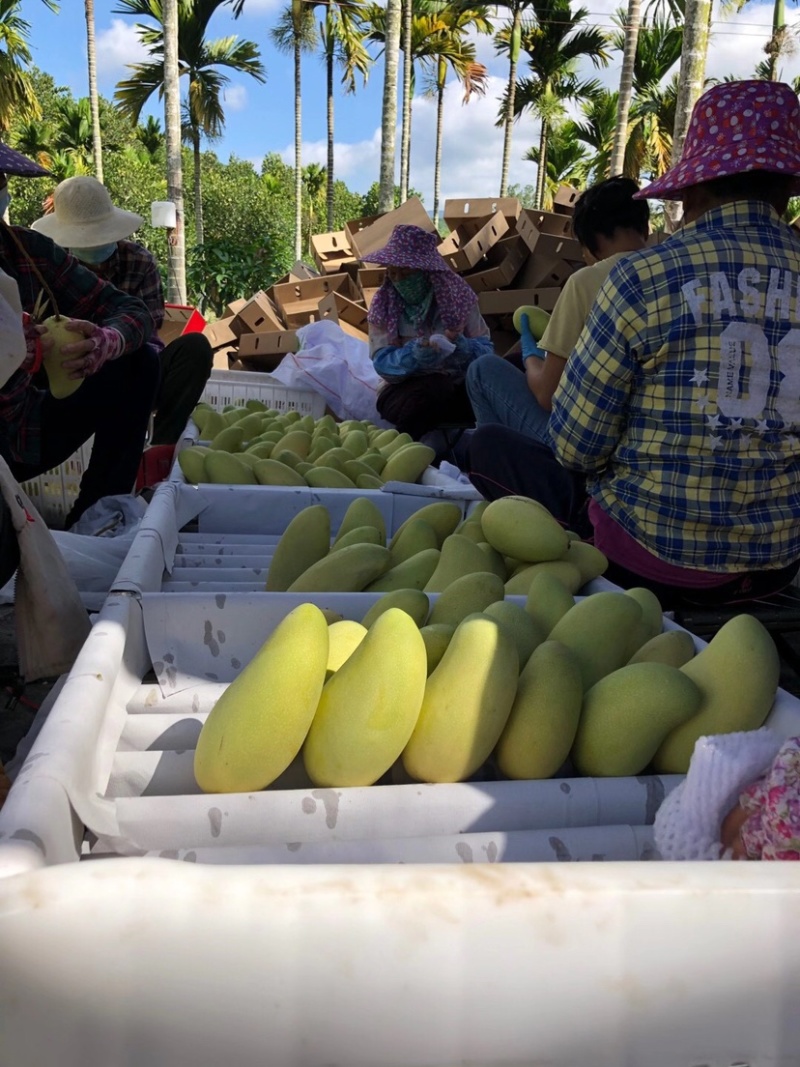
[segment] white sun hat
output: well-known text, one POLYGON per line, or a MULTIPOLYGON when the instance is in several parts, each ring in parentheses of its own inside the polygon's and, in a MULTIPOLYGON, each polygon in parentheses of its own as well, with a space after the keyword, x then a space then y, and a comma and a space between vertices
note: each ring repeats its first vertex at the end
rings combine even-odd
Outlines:
POLYGON ((130 236, 145 221, 141 215, 114 207, 106 187, 93 176, 76 176, 63 181, 54 189, 53 199, 54 211, 32 222, 32 229, 45 235, 64 248, 91 248, 101 246, 130 236))

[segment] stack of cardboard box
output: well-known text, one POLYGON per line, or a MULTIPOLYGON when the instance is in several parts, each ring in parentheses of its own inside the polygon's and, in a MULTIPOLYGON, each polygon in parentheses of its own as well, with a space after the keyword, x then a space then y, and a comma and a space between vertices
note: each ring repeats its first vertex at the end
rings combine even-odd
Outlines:
MULTIPOLYGON (((368 341, 367 315, 370 302, 385 277, 385 268, 370 263, 369 254, 384 246, 396 225, 409 222, 435 233, 433 223, 418 198, 411 198, 392 213, 349 221, 343 231, 316 235, 310 240, 317 271, 301 263, 267 289, 228 306, 224 316, 204 329, 215 351, 215 368, 272 371, 289 351, 297 350, 297 328, 311 322, 328 318, 351 336, 368 341)), ((517 198, 446 200, 443 217, 451 233, 439 244, 440 253, 477 293, 481 312, 489 326, 496 352, 503 356, 518 339, 511 320, 515 308, 524 304, 552 310, 567 278, 583 264, 580 246, 571 234, 571 217, 578 190, 566 185, 559 188, 552 212, 524 209, 517 198)))

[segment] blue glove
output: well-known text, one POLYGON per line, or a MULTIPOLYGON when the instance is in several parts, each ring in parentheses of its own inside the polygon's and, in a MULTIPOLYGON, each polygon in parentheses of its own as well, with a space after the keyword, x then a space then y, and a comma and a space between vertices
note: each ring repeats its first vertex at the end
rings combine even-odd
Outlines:
POLYGON ((522 355, 523 363, 528 357, 533 357, 544 360, 547 355, 538 345, 530 329, 528 316, 525 314, 520 317, 522 355))

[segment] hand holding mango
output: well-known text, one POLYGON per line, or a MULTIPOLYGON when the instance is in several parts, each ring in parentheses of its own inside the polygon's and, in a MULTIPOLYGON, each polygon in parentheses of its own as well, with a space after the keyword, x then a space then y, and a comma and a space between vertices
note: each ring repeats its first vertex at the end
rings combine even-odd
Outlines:
POLYGON ((77 390, 84 378, 96 373, 105 362, 120 355, 123 347, 123 337, 114 329, 99 326, 86 320, 70 319, 64 316, 52 316, 44 321, 42 339, 43 364, 46 372, 51 393, 57 399, 65 398, 77 390))

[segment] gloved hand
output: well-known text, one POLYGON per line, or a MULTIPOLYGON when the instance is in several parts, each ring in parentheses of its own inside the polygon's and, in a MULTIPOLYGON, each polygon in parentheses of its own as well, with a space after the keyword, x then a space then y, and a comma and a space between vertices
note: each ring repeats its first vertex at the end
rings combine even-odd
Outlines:
POLYGON ((528 316, 524 313, 520 318, 522 356, 523 362, 530 357, 545 359, 546 354, 539 346, 531 331, 528 316))
POLYGON ((455 351, 456 345, 448 337, 443 334, 436 333, 431 335, 429 339, 430 346, 434 348, 443 356, 447 356, 451 354, 455 351))
POLYGON ((26 355, 20 369, 31 375, 36 373, 40 367, 44 351, 51 346, 52 342, 46 343, 41 335, 42 327, 38 325, 28 313, 23 312, 22 323, 26 346, 26 355))
POLYGON ((72 320, 67 325, 66 330, 76 333, 76 341, 62 347, 61 354, 70 358, 62 360, 62 365, 69 373, 71 379, 82 379, 96 374, 106 362, 117 358, 122 354, 124 347, 124 339, 117 329, 109 327, 102 327, 84 320, 72 320))

